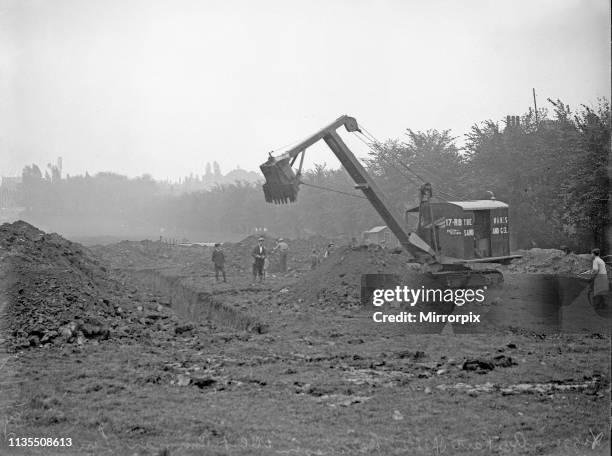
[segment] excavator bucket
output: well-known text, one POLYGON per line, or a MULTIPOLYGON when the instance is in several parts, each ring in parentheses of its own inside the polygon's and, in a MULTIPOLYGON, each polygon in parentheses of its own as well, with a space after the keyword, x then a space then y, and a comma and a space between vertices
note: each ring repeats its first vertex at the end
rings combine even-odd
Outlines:
POLYGON ((270 158, 263 164, 260 167, 266 181, 263 185, 263 189, 266 202, 278 204, 284 204, 296 201, 299 188, 299 180, 292 168, 290 163, 291 157, 281 157, 280 159, 270 156, 270 158))

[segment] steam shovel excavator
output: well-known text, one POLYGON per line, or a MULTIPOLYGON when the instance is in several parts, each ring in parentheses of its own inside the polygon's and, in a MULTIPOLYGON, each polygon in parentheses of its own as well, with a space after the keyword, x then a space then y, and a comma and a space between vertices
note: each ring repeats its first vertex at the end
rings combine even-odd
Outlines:
MULTIPOLYGON (((277 157, 270 154, 268 160, 259 167, 265 178, 263 189, 266 202, 280 204, 296 202, 301 181, 300 176, 306 149, 320 140, 324 141, 339 160, 355 183, 355 188, 361 190, 405 250, 413 257, 415 262, 421 264, 425 272, 432 275, 440 285, 450 288, 472 288, 497 285, 503 283, 503 275, 496 268, 483 268, 475 267, 476 263, 491 263, 505 261, 517 256, 505 255, 492 258, 483 257, 468 259, 455 257, 446 255, 439 245, 439 220, 444 221, 444 214, 434 216, 430 202, 432 193, 431 185, 427 183, 421 188, 421 202, 419 210, 423 216, 429 214, 429 224, 434 248, 416 233, 407 231, 402 222, 393 211, 382 192, 339 135, 337 129, 343 125, 347 132, 361 132, 356 118, 344 115, 338 119, 277 157), (297 172, 292 168, 300 158, 297 172)), ((420 216, 419 231, 422 227, 422 222, 426 217, 420 216)), ((461 240, 466 246, 470 241, 461 240)), ((481 204, 474 207, 488 207, 481 204)), ((454 231, 448 231, 456 236, 454 231)))

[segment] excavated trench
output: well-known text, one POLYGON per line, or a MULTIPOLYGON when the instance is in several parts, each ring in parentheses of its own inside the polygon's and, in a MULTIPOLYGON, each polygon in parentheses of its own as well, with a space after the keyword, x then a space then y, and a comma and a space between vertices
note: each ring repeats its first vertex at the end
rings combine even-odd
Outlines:
POLYGON ((195 322, 210 321, 218 325, 251 332, 262 333, 267 331, 267 327, 256 318, 238 310, 231 306, 223 303, 219 297, 207 292, 195 290, 185 286, 182 282, 185 276, 165 274, 161 271, 156 269, 142 269, 125 271, 146 288, 156 293, 164 296, 170 300, 170 306, 176 314, 182 318, 195 322))
MULTIPOLYGON (((589 293, 589 283, 581 279, 568 274, 536 273, 509 273, 505 272, 503 286, 484 289, 485 301, 482 303, 467 303, 461 307, 440 301, 408 306, 392 303, 398 309, 388 312, 394 314, 401 310, 416 313, 433 311, 438 315, 479 315, 478 322, 452 325, 453 332, 457 334, 486 333, 496 333, 506 328, 541 334, 575 333, 608 334, 612 328, 612 293, 596 301, 589 293)), ((390 327, 399 332, 406 332, 408 327, 411 333, 439 333, 445 329, 446 323, 440 323, 390 327)), ((386 275, 371 275, 382 283, 366 283, 362 289, 384 288, 393 289, 399 282, 391 280, 387 283, 383 283, 386 275)), ((380 311, 383 307, 373 307, 369 302, 372 298, 366 293, 365 300, 368 312, 380 311)), ((410 284, 413 288, 417 288, 414 284, 410 284)))
POLYGON ((505 280, 501 295, 501 300, 492 312, 497 323, 502 322, 506 325, 545 332, 595 332, 604 333, 610 330, 611 305, 609 296, 599 302, 595 302, 589 294, 589 285, 584 281, 571 275, 520 273, 504 273, 505 280))

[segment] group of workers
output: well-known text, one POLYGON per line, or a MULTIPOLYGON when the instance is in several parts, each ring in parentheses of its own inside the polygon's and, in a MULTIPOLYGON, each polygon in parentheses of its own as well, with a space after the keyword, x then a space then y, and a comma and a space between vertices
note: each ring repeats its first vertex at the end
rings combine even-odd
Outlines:
MULTIPOLYGON (((258 244, 254 247, 251 254, 254 260, 252 268, 254 282, 258 278, 260 282, 265 279, 269 262, 268 253, 264 245, 265 238, 261 237, 258 240, 258 244)), ((287 273, 287 260, 289 249, 287 242, 283 238, 279 238, 276 245, 271 252, 279 252, 280 273, 287 273)))
MULTIPOLYGON (((269 259, 268 251, 264 245, 265 238, 260 237, 257 244, 252 250, 251 255, 253 259, 252 272, 254 281, 258 280, 261 282, 265 279, 268 267, 269 259)), ((226 283, 225 260, 225 255, 219 243, 215 243, 212 255, 212 260, 214 267, 216 281, 219 281, 221 277, 226 283)), ((287 273, 287 262, 289 250, 289 245, 283 238, 279 238, 275 246, 272 250, 273 253, 278 252, 279 256, 280 269, 280 273, 287 273)), ((311 263, 311 269, 315 269, 318 265, 320 261, 319 253, 314 248, 310 257, 311 263)), ((334 244, 328 244, 322 258, 327 258, 334 248, 334 244)))
MULTIPOLYGON (((591 270, 585 272, 591 274, 593 283, 593 293, 596 298, 605 295, 609 292, 609 282, 605 263, 600 256, 600 250, 595 248, 592 252, 593 265, 591 270)), ((264 245, 265 238, 260 237, 257 244, 253 249, 251 253, 254 261, 252 266, 253 280, 262 282, 265 278, 267 269, 268 253, 264 245)), ((226 282, 225 262, 225 256, 220 244, 216 242, 212 255, 212 261, 214 266, 216 282, 222 277, 224 282, 226 282)), ((289 246, 283 238, 279 238, 276 245, 271 252, 279 252, 280 268, 280 273, 287 273, 287 261, 289 250, 289 246)), ((311 269, 315 269, 318 265, 320 261, 320 256, 316 249, 313 249, 310 257, 311 269)), ((334 248, 334 244, 328 244, 322 258, 327 258, 334 248)))

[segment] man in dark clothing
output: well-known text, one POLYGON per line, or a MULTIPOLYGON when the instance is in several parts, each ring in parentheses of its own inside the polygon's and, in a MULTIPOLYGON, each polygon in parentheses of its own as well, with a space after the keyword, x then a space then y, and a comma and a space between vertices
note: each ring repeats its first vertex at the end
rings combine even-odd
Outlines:
POLYGON ((226 282, 226 276, 224 267, 225 259, 224 253, 221 248, 219 243, 216 243, 212 255, 212 261, 214 265, 216 282, 219 281, 219 273, 222 273, 223 281, 226 282))
POLYGON ((319 263, 319 256, 316 249, 313 249, 311 254, 310 256, 311 266, 311 270, 315 270, 319 263))
POLYGON ((258 276, 261 283, 263 280, 264 268, 264 264, 267 253, 264 244, 264 238, 260 237, 258 241, 258 245, 253 248, 252 255, 254 259, 253 272, 253 276, 255 282, 258 276))

